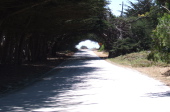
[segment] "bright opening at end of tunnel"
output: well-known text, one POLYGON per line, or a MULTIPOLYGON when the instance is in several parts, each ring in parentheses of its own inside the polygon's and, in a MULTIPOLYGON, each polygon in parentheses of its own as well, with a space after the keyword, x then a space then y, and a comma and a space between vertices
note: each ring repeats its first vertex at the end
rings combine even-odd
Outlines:
POLYGON ((81 49, 82 46, 84 46, 88 48, 89 49, 99 49, 100 46, 99 46, 98 42, 89 40, 84 40, 86 41, 82 41, 77 45, 76 46, 77 49, 81 49))

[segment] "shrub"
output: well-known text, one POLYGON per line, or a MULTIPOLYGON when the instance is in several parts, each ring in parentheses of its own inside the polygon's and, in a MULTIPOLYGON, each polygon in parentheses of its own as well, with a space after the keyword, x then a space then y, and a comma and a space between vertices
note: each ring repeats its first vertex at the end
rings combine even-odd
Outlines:
POLYGON ((156 61, 160 60, 168 63, 170 62, 170 15, 165 13, 163 17, 161 18, 159 18, 159 23, 156 28, 153 32, 152 34, 153 42, 153 49, 148 58, 153 60, 156 61))
POLYGON ((103 45, 102 45, 99 50, 100 52, 105 50, 105 46, 103 45))

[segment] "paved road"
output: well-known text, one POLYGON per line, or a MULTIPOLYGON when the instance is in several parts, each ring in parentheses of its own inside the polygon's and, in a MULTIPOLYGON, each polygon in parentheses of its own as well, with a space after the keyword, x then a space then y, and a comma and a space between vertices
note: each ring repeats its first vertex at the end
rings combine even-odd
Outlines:
POLYGON ((166 86, 162 83, 146 76, 134 70, 118 67, 98 58, 92 51, 80 51, 75 54, 73 58, 56 67, 55 69, 49 72, 50 76, 46 78, 44 78, 40 81, 24 89, 14 93, 6 96, 0 99, 0 112, 170 112, 169 103, 170 105, 170 88, 166 86))

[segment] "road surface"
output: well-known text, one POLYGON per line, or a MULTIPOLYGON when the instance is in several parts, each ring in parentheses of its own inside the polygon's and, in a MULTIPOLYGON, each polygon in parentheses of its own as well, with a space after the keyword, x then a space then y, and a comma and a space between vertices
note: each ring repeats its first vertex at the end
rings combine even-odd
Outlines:
POLYGON ((170 106, 169 108, 170 100, 170 88, 166 86, 162 83, 158 81, 148 77, 134 70, 126 68, 122 68, 111 64, 99 58, 91 51, 86 50, 75 53, 74 57, 63 63, 48 73, 50 76, 42 79, 38 82, 32 85, 14 93, 0 98, 0 112, 170 112, 170 106))

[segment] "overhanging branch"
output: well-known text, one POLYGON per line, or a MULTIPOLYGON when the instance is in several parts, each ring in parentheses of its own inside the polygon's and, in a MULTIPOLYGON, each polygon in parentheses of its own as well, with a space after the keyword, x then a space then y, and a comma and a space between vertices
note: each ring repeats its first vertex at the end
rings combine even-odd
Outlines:
POLYGON ((141 19, 148 18, 148 16, 142 16, 144 17, 140 17, 134 20, 128 22, 131 23, 135 22, 141 19))
POLYGON ((48 2, 53 1, 51 0, 46 0, 40 3, 37 3, 33 5, 20 10, 13 13, 9 15, 2 20, 1 19, 0 26, 1 26, 4 21, 10 17, 24 12, 28 10, 37 6, 42 5, 48 2))
POLYGON ((168 11, 169 14, 170 12, 170 10, 166 7, 162 5, 160 6, 162 7, 168 11))

